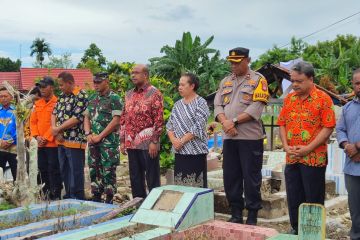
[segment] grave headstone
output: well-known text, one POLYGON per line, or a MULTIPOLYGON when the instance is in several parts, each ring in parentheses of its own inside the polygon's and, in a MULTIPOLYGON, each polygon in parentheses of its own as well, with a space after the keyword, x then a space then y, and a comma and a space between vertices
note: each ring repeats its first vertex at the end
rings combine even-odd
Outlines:
POLYGON ((151 191, 130 221, 136 223, 152 225, 171 229, 176 231, 180 231, 207 221, 214 219, 214 195, 212 189, 198 188, 174 185, 168 185, 155 188, 151 191))
POLYGON ((299 206, 299 221, 298 226, 299 240, 324 240, 325 238, 326 224, 325 215, 326 217, 324 205, 318 204, 304 203, 299 206))

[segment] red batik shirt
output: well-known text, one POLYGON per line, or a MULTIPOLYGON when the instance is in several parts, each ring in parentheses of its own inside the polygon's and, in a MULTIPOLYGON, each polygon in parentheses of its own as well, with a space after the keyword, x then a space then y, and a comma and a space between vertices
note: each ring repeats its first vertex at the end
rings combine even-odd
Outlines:
MULTIPOLYGON (((333 103, 330 97, 324 92, 314 87, 313 87, 308 97, 303 100, 294 93, 290 93, 284 100, 284 104, 282 109, 278 118, 278 125, 285 127, 287 136, 287 142, 289 146, 307 145, 314 140, 319 133, 324 127, 331 128, 335 127, 336 124, 333 103)), ((327 165, 327 144, 324 143, 311 152, 306 156, 300 159, 295 159, 287 154, 286 159, 286 164, 291 164, 300 163, 308 166, 323 167, 327 165)))
POLYGON ((125 98, 125 106, 120 119, 121 130, 120 133, 120 140, 121 144, 125 144, 125 148, 147 150, 150 142, 159 142, 160 136, 162 132, 164 122, 163 119, 163 98, 161 92, 152 85, 148 84, 140 88, 135 88, 127 92, 125 98))

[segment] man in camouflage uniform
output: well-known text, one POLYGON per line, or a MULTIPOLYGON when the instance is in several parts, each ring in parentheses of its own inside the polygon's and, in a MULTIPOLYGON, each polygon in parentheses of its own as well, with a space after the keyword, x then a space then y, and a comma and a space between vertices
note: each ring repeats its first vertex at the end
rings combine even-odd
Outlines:
POLYGON ((88 162, 90 171, 91 184, 91 188, 93 195, 93 201, 97 201, 100 202, 103 192, 106 195, 105 202, 111 203, 114 193, 116 193, 116 166, 118 166, 120 161, 119 144, 119 135, 118 131, 122 106, 119 96, 110 90, 108 76, 106 73, 100 73, 95 75, 93 82, 97 93, 90 97, 88 107, 85 113, 85 119, 84 126, 88 144, 89 154, 88 162))
POLYGON ((261 172, 263 157, 263 142, 264 134, 260 118, 264 107, 268 101, 269 95, 266 79, 260 74, 251 70, 248 66, 250 62, 249 49, 243 48, 236 48, 229 51, 228 61, 230 61, 231 65, 232 74, 224 78, 221 82, 214 101, 215 113, 216 120, 222 124, 224 144, 223 145, 223 172, 224 186, 227 199, 231 207, 232 216, 228 222, 243 223, 243 217, 242 212, 245 207, 248 211, 248 216, 245 224, 253 225, 257 225, 257 214, 259 209, 261 209, 261 198, 260 189, 262 178, 261 172), (245 205, 244 203, 243 192, 245 196, 245 205))

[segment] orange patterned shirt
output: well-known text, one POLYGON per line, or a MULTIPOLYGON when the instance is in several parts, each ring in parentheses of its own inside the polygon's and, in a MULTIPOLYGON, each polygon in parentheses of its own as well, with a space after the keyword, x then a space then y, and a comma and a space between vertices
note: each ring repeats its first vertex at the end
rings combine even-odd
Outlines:
MULTIPOLYGON (((287 142, 289 146, 308 145, 319 133, 323 127, 332 128, 336 125, 335 115, 332 101, 330 97, 324 92, 318 89, 314 86, 309 95, 306 99, 302 100, 294 93, 289 94, 284 100, 284 104, 278 119, 278 125, 285 127, 287 136, 287 142)), ((326 143, 317 148, 301 159, 297 160, 287 155, 286 158, 286 163, 289 164, 299 163, 310 166, 322 167, 327 165, 327 146, 326 143)))

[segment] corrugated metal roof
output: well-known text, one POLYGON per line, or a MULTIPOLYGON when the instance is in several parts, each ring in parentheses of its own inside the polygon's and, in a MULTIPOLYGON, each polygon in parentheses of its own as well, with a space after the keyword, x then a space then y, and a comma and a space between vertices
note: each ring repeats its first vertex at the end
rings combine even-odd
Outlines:
POLYGON ((0 84, 1 84, 5 81, 9 82, 14 88, 18 89, 20 88, 20 84, 21 78, 20 72, 0 72, 0 84))
POLYGON ((70 72, 74 77, 75 81, 75 85, 81 88, 84 88, 88 83, 91 87, 91 84, 93 76, 89 69, 62 69, 56 68, 52 69, 40 68, 22 68, 20 69, 21 77, 21 84, 20 88, 23 90, 30 90, 34 85, 37 79, 42 78, 42 77, 47 75, 53 77, 53 78, 57 78, 58 74, 64 71, 70 72))

